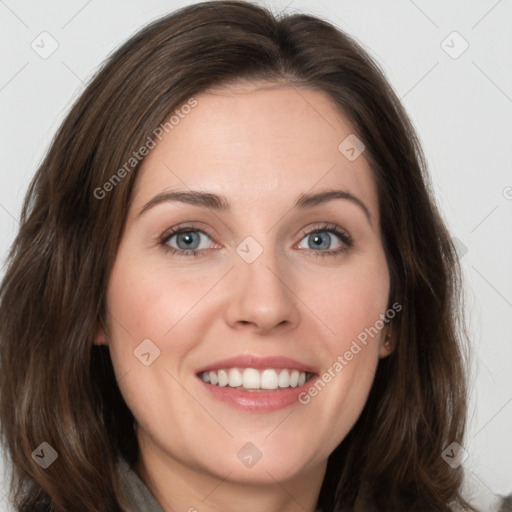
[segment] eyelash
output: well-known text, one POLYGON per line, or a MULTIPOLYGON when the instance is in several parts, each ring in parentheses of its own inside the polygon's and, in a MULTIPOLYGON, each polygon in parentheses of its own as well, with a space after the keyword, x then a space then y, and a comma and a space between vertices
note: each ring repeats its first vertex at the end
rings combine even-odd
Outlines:
MULTIPOLYGON (((339 256, 347 251, 352 247, 353 243, 352 239, 348 233, 342 230, 333 224, 324 224, 310 229, 302 233, 301 239, 313 233, 322 233, 327 232, 336 235, 345 245, 341 248, 333 250, 317 251, 311 249, 306 250, 315 256, 326 257, 328 256, 333 257, 339 256)), ((206 251, 203 249, 192 249, 186 250, 173 248, 168 245, 168 241, 175 235, 185 233, 196 232, 203 233, 213 240, 211 236, 206 231, 190 226, 184 226, 176 228, 172 228, 164 232, 159 238, 158 242, 166 253, 170 253, 179 256, 187 256, 198 257, 203 256, 206 251)))

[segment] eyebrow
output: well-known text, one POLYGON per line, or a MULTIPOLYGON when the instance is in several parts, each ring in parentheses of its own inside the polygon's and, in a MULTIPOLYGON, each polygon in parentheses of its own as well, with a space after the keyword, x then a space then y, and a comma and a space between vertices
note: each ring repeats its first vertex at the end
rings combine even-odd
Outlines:
MULTIPOLYGON (((169 191, 160 193, 148 201, 142 208, 138 214, 140 216, 152 207, 165 202, 180 202, 219 211, 229 211, 230 207, 229 203, 224 196, 206 192, 192 191, 169 191)), ((302 210, 309 209, 336 199, 340 199, 347 200, 358 206, 364 213, 371 225, 371 215, 369 210, 362 200, 350 193, 344 190, 328 190, 316 193, 302 193, 295 202, 292 208, 302 210)))

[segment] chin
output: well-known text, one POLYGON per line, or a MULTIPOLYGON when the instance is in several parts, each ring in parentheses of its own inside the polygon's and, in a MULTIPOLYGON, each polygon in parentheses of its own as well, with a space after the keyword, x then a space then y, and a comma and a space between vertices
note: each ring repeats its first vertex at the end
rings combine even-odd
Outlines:
MULTIPOLYGON (((234 441, 229 448, 222 450, 220 454, 213 456, 209 465, 220 477, 225 478, 229 473, 229 480, 244 483, 267 484, 275 484, 275 481, 284 481, 295 478, 299 473, 306 472, 322 463, 321 456, 319 459, 319 450, 310 450, 306 438, 300 443, 294 443, 283 441, 283 435, 272 440, 264 440, 264 435, 268 435, 267 431, 261 438, 261 442, 253 437, 254 441, 234 441), (307 452, 297 450, 297 447, 309 448, 307 452)), ((329 455, 325 454, 325 463, 329 455)))

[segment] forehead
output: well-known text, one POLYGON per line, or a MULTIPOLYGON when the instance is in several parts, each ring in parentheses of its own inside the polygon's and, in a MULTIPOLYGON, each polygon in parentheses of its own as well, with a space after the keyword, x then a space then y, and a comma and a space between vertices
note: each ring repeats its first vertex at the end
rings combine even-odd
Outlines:
POLYGON ((195 96, 196 105, 190 109, 178 110, 175 121, 179 119, 150 152, 143 162, 137 180, 133 201, 137 206, 148 200, 154 195, 168 189, 198 189, 224 195, 240 206, 254 205, 292 203, 301 193, 335 188, 346 190, 362 199, 375 218, 377 214, 377 197, 372 173, 364 154, 351 161, 339 146, 348 137, 354 137, 354 129, 328 96, 316 90, 287 86, 243 84, 212 89, 195 96))

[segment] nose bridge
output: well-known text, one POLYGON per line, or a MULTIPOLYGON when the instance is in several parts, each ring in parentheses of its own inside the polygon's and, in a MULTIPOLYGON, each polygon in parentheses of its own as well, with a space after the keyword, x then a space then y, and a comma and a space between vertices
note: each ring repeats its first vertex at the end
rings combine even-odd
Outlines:
POLYGON ((260 244, 254 237, 247 237, 237 248, 237 253, 243 262, 241 265, 246 276, 246 279, 250 280, 253 286, 261 286, 262 289, 271 291, 275 287, 277 292, 283 285, 282 280, 277 277, 280 273, 280 268, 285 266, 280 264, 279 249, 278 244, 271 241, 271 236, 265 238, 265 245, 260 244))
POLYGON ((298 312, 289 281, 291 280, 291 273, 280 255, 278 242, 273 241, 272 232, 259 236, 261 243, 252 236, 246 237, 236 248, 238 259, 236 269, 232 278, 234 282, 234 291, 230 308, 229 319, 231 323, 243 322, 256 324, 259 329, 266 331, 284 322, 295 323, 298 318, 298 312))

